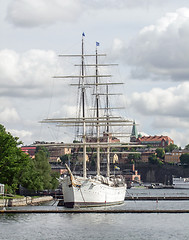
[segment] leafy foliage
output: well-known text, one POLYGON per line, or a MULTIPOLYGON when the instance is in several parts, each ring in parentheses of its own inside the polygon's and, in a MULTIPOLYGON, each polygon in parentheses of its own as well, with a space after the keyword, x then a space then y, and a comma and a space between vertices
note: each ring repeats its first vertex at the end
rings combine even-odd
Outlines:
POLYGON ((156 164, 158 161, 158 159, 156 155, 155 154, 151 154, 153 155, 149 156, 148 161, 149 159, 149 163, 154 164, 156 164))
POLYGON ((28 167, 29 161, 30 160, 28 156, 22 152, 20 148, 18 147, 21 143, 22 142, 18 142, 18 138, 17 137, 13 137, 9 132, 7 133, 5 129, 1 124, 0 127, 0 182, 8 185, 15 191, 18 185, 21 181, 21 176, 23 171, 28 167))
POLYGON ((187 144, 184 149, 187 150, 189 150, 189 144, 187 144))
POLYGON ((165 147, 165 152, 171 152, 176 149, 178 149, 180 148, 176 145, 171 143, 171 144, 165 147))
POLYGON ((137 153, 132 153, 134 154, 130 154, 129 153, 128 158, 130 161, 135 161, 140 160, 141 156, 141 155, 137 153))
POLYGON ((165 154, 165 150, 162 148, 157 148, 156 150, 157 156, 158 158, 163 159, 164 159, 165 154))
POLYGON ((189 165, 189 153, 185 153, 180 156, 180 161, 182 164, 186 164, 189 165))
POLYGON ((60 157, 62 163, 64 164, 68 162, 69 160, 70 158, 71 160, 71 154, 66 154, 60 157))
POLYGON ((149 156, 148 160, 150 164, 151 163, 152 164, 161 166, 163 163, 157 156, 156 154, 151 154, 153 155, 149 156))
POLYGON ((48 153, 46 149, 42 148, 42 149, 38 148, 36 156, 34 160, 29 157, 30 156, 21 151, 21 148, 18 146, 22 143, 19 142, 17 137, 13 137, 8 131, 7 133, 5 127, 0 124, 0 183, 6 184, 7 188, 11 193, 15 193, 19 185, 21 185, 26 188, 32 190, 39 190, 50 189, 54 187, 56 188, 58 184, 57 175, 56 176, 52 174, 50 166, 48 160, 48 153))
POLYGON ((47 189, 51 189, 51 168, 49 163, 48 160, 46 152, 43 151, 43 149, 39 149, 35 156, 34 163, 38 176, 40 184, 41 183, 39 191, 40 190, 47 189))

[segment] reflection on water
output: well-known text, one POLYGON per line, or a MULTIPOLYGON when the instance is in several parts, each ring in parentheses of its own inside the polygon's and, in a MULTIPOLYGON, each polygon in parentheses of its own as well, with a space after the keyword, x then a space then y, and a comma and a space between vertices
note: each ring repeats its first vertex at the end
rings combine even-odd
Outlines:
MULTIPOLYGON (((109 214, 98 214, 94 213, 88 214, 63 214, 58 213, 54 214, 16 214, 0 215, 0 240, 15 240, 19 239, 26 240, 51 240, 78 239, 76 240, 85 239, 111 240, 122 239, 134 240, 143 239, 147 240, 155 239, 188 240, 189 232, 188 224, 189 220, 189 214, 109 214)), ((111 207, 106 208, 137 209, 189 209, 189 201, 126 201, 123 205, 111 207)), ((129 189, 128 194, 138 195, 161 196, 170 196, 189 195, 188 191, 169 189, 164 190, 156 189, 129 189)), ((63 207, 52 206, 53 202, 48 202, 50 203, 40 206, 30 206, 24 208, 51 209, 61 208, 63 207)))

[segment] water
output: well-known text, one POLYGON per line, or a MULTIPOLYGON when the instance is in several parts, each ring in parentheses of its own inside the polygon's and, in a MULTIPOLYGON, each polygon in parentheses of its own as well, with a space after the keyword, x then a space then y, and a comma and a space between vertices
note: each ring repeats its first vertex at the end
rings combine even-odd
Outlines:
MULTIPOLYGON (((55 214, 16 214, 0 215, 0 240, 48 240, 55 239, 60 240, 75 239, 79 240, 82 239, 115 240, 119 239, 136 240, 140 239, 148 240, 155 239, 188 240, 189 232, 188 224, 189 220, 189 213, 183 214, 103 214, 89 213, 77 214, 63 214, 57 213, 55 214)), ((118 208, 125 209, 189 209, 189 201, 126 201, 123 205, 110 207, 116 209, 118 208)), ((128 194, 143 196, 147 194, 151 196, 180 196, 189 196, 189 190, 171 190, 173 189, 161 190, 134 189, 132 190, 128 190, 128 194)), ((55 209, 58 208, 56 205, 52 206, 52 202, 46 205, 40 206, 32 206, 27 208, 55 209)))

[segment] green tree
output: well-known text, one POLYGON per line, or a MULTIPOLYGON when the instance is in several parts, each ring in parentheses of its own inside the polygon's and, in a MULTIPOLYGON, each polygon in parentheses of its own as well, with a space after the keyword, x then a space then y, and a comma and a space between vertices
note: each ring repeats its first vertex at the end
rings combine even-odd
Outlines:
POLYGON ((21 150, 18 146, 21 144, 17 137, 13 137, 9 132, 6 132, 6 130, 3 125, 0 125, 0 182, 9 186, 9 189, 12 189, 14 193, 18 187, 18 186, 23 179, 22 178, 22 171, 23 173, 27 167, 28 169, 30 162, 30 158, 24 153, 21 150))
POLYGON ((68 162, 71 158, 71 154, 66 154, 60 157, 61 161, 63 164, 68 163, 68 162))
POLYGON ((10 192, 15 193, 19 185, 21 185, 26 188, 32 190, 38 190, 49 189, 57 186, 58 184, 57 175, 52 174, 50 165, 48 159, 49 154, 46 148, 38 148, 37 153, 35 159, 31 159, 28 155, 21 151, 21 149, 19 146, 21 143, 17 137, 13 137, 8 131, 7 133, 5 127, 0 124, 0 182, 6 185, 10 192))
POLYGON ((57 180, 60 176, 60 174, 56 172, 52 172, 51 175, 51 189, 56 189, 58 187, 59 183, 59 181, 57 180))
POLYGON ((135 161, 140 160, 141 156, 141 155, 137 153, 132 153, 134 154, 130 154, 129 153, 128 158, 131 162, 132 160, 135 161))
POLYGON ((158 159, 156 155, 157 154, 152 154, 151 157, 150 155, 148 159, 149 163, 153 164, 157 164, 158 163, 158 159))
POLYGON ((59 182, 57 179, 59 178, 60 174, 51 171, 51 169, 50 165, 48 161, 48 155, 49 155, 45 148, 41 147, 43 148, 38 148, 35 158, 36 159, 30 159, 30 163, 28 167, 22 175, 22 178, 21 185, 26 188, 30 190, 35 190, 35 191, 47 189, 54 189, 58 187, 59 182))
POLYGON ((43 148, 39 149, 35 156, 34 163, 34 165, 38 174, 38 179, 40 183, 41 181, 40 187, 41 188, 37 190, 51 189, 52 188, 51 181, 51 169, 46 152, 43 148))
POLYGON ((157 156, 158 158, 163 159, 164 159, 165 154, 165 150, 162 148, 157 148, 156 150, 157 156))
POLYGON ((37 146, 36 149, 36 155, 39 151, 43 151, 48 159, 50 156, 50 154, 48 150, 45 146, 37 146))
POLYGON ((156 154, 152 154, 151 157, 150 155, 148 159, 149 163, 160 166, 164 164, 160 158, 158 158, 156 154))
POLYGON ((182 164, 186 164, 189 165, 189 153, 185 153, 180 156, 180 161, 182 164))
POLYGON ((189 150, 189 144, 187 144, 184 149, 187 150, 189 150))
POLYGON ((39 170, 38 172, 34 163, 33 159, 30 159, 29 163, 26 167, 24 171, 22 172, 20 184, 24 187, 28 189, 28 190, 32 190, 36 191, 39 190, 43 190, 43 185, 40 173, 39 170))
POLYGON ((171 144, 165 147, 165 152, 171 152, 176 149, 178 149, 180 148, 176 145, 171 143, 171 144))

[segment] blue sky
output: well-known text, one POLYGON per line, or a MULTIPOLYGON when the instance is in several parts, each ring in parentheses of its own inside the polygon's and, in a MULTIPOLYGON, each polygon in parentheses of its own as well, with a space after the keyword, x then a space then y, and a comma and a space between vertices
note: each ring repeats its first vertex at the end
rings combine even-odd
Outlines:
POLYGON ((138 131, 150 135, 169 135, 177 145, 184 147, 189 141, 189 80, 189 2, 185 0, 89 0, 53 0, 5 0, 0 0, 0 32, 1 36, 0 45, 0 121, 13 135, 17 136, 27 145, 37 140, 56 141, 64 141, 68 133, 65 129, 54 133, 50 128, 46 128, 39 124, 40 120, 49 116, 68 116, 74 112, 74 90, 68 90, 61 81, 54 81, 51 77, 57 74, 66 74, 74 69, 70 69, 70 62, 58 59, 57 55, 61 53, 80 53, 82 31, 86 33, 85 42, 87 51, 95 49, 95 42, 100 41, 99 51, 107 53, 107 61, 119 63, 119 70, 114 71, 114 77, 120 79, 125 83, 124 94, 121 99, 122 103, 126 108, 124 112, 125 116, 138 122, 138 131))

